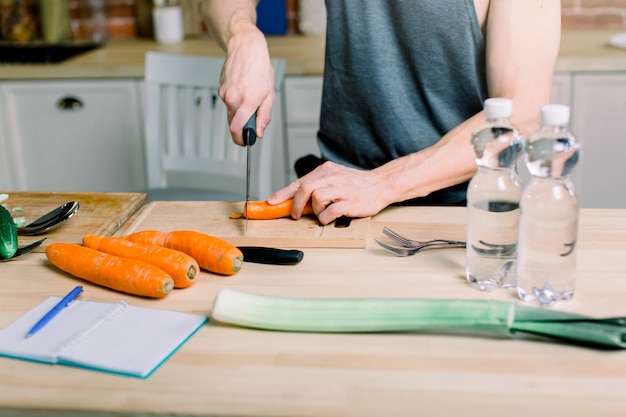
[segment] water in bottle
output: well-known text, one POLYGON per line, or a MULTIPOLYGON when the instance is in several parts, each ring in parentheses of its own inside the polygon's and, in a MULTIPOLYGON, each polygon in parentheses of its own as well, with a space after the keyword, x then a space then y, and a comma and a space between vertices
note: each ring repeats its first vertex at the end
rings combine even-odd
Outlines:
POLYGON ((568 131, 569 115, 569 107, 562 105, 548 105, 541 108, 541 128, 528 139, 524 149, 524 157, 532 179, 523 192, 521 201, 520 236, 518 266, 518 296, 524 300, 536 300, 543 306, 549 306, 557 301, 571 299, 574 293, 576 277, 576 247, 578 216, 578 198, 569 175, 578 161, 580 152, 580 146, 574 135, 568 131))
POLYGON ((471 146, 479 168, 469 184, 467 194, 467 227, 466 278, 470 284, 484 291, 492 291, 499 287, 511 289, 516 287, 516 264, 519 218, 519 203, 522 187, 520 180, 515 170, 516 161, 521 153, 523 140, 519 130, 509 121, 512 114, 512 101, 502 98, 490 98, 485 101, 484 112, 486 120, 472 135, 471 146))

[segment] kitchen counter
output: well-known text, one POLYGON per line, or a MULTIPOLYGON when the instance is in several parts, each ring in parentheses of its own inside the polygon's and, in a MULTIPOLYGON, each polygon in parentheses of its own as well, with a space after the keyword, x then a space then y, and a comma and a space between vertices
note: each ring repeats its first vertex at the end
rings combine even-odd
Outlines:
MULTIPOLYGON (((541 340, 429 333, 367 334, 327 334, 262 331, 228 326, 211 320, 146 380, 57 365, 48 365, 0 357, 0 415, 67 415, 127 415, 322 416, 378 416, 453 415, 489 417, 542 415, 574 417, 621 415, 626 407, 626 351, 601 350, 541 340)), ((408 258, 397 258, 374 244, 385 225, 419 239, 442 237, 461 239, 465 236, 465 208, 391 207, 372 218, 365 249, 306 248, 303 262, 294 266, 277 266, 246 263, 236 276, 224 277, 202 272, 194 287, 175 291, 160 301, 123 295, 85 282, 85 300, 112 302, 124 300, 132 304, 210 315, 215 295, 224 287, 246 292, 291 297, 384 297, 447 298, 518 301, 511 291, 484 293, 471 288, 464 279, 464 249, 430 250, 408 258)), ((626 250, 626 210, 582 209, 580 223, 577 292, 573 300, 553 308, 601 317, 626 316, 626 285, 623 255, 626 250)), ((64 294, 80 281, 49 266, 43 254, 35 253, 16 261, 1 263, 0 327, 4 327, 50 295, 64 294)), ((175 210, 164 227, 175 227, 180 217, 175 210)), ((145 222, 143 215, 129 221, 145 222)))
MULTIPOLYGON (((142 78, 144 71, 144 56, 147 51, 223 56, 224 54, 214 42, 209 39, 192 39, 176 44, 159 44, 147 38, 127 41, 112 41, 103 47, 58 64, 19 65, 13 64, 0 65, 0 80, 44 79, 113 78, 142 78)), ((561 49, 555 71, 626 71, 626 51, 611 47, 607 42, 611 35, 619 32, 619 30, 563 30, 561 49)), ((286 75, 321 75, 323 71, 324 37, 290 36, 268 37, 268 44, 272 56, 288 59, 286 75)))
MULTIPOLYGON (((40 64, 26 65, 10 64, 0 65, 0 79, 68 79, 91 78, 143 78, 145 53, 149 51, 183 54, 215 56, 225 56, 224 52, 210 39, 191 39, 177 44, 160 44, 148 39, 111 41, 102 47, 57 64, 40 64)), ((272 56, 288 58, 286 72, 290 75, 317 75, 323 72, 324 37, 285 36, 283 37, 268 37, 268 43, 272 56)))

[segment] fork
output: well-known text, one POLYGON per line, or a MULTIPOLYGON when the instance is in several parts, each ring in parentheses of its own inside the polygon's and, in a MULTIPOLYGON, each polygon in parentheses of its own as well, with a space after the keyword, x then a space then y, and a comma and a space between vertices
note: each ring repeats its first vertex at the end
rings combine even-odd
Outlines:
POLYGON ((384 242, 375 239, 376 243, 391 252, 399 256, 404 257, 411 256, 427 248, 465 248, 466 246, 465 242, 455 241, 451 241, 451 243, 443 243, 439 241, 429 242, 425 242, 420 245, 417 245, 410 247, 401 246, 401 247, 390 245, 384 242))
POLYGON ((400 245, 406 248, 410 248, 419 247, 425 244, 452 244, 465 245, 465 242, 445 239, 435 239, 427 241, 419 241, 407 238, 394 231, 390 229, 386 226, 383 227, 383 233, 390 238, 400 245))

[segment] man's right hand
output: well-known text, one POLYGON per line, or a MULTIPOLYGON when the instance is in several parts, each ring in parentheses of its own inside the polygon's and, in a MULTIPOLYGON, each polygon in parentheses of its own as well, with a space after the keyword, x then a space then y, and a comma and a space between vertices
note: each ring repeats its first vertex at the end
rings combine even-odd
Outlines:
POLYGON ((271 113, 275 98, 274 73, 271 63, 265 37, 256 27, 240 32, 229 40, 227 58, 223 68, 220 86, 218 93, 228 108, 228 119, 232 138, 235 143, 243 146, 242 131, 245 124, 256 111, 257 119, 256 129, 258 138, 262 138, 265 129, 271 119, 271 113))

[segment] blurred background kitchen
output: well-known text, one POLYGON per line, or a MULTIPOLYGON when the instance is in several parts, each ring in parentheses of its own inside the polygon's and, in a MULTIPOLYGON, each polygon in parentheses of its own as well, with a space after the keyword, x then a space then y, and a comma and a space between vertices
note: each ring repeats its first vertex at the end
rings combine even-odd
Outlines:
MULTIPOLYGON (((222 51, 210 40, 200 14, 201 0, 0 0, 0 190, 34 191, 136 191, 145 189, 144 120, 144 55, 148 51, 195 55, 224 55, 222 51), (174 6, 181 7, 184 35, 181 42, 161 43, 155 41, 152 9, 174 6)), ((553 80, 551 102, 570 105, 571 127, 582 143, 582 158, 573 175, 582 207, 626 207, 626 193, 622 192, 626 169, 623 156, 626 152, 626 33, 626 0, 561 0, 563 37, 553 80)), ((267 35, 272 56, 287 59, 286 76, 278 99, 273 142, 276 162, 271 173, 275 189, 295 179, 294 162, 303 155, 319 153, 316 140, 322 87, 325 21, 324 0, 262 0, 257 7, 259 28, 267 35)), ((217 180, 202 177, 191 185, 200 187, 217 180)), ((190 184, 189 177, 181 177, 178 182, 185 185, 190 184)))
MULTIPOLYGON (((206 30, 199 13, 200 0, 0 0, 1 41, 27 43, 28 42, 44 41, 44 27, 52 25, 60 26, 52 30, 59 34, 59 40, 99 41, 108 39, 115 40, 153 36, 152 8, 164 5, 179 5, 183 10, 185 34, 186 38, 206 36, 206 30)), ((562 0, 563 28, 626 28, 626 0, 562 0)), ((298 0, 263 0, 260 18, 268 34, 278 35, 299 33, 298 16, 298 0)), ((303 3, 316 3, 316 0, 299 0, 303 3)), ((311 22, 300 22, 306 25, 311 22)))
MULTIPOLYGON (((42 41, 63 41, 67 40, 88 41, 115 40, 153 36, 152 8, 178 5, 183 9, 185 37, 190 38, 206 35, 206 30, 199 13, 201 0, 0 0, 1 41, 22 43, 42 41), (46 38, 46 30, 49 26, 48 32, 58 33, 58 39, 46 38)), ((269 34, 283 35, 297 32, 297 3, 293 0, 264 0, 261 12, 269 34)))

